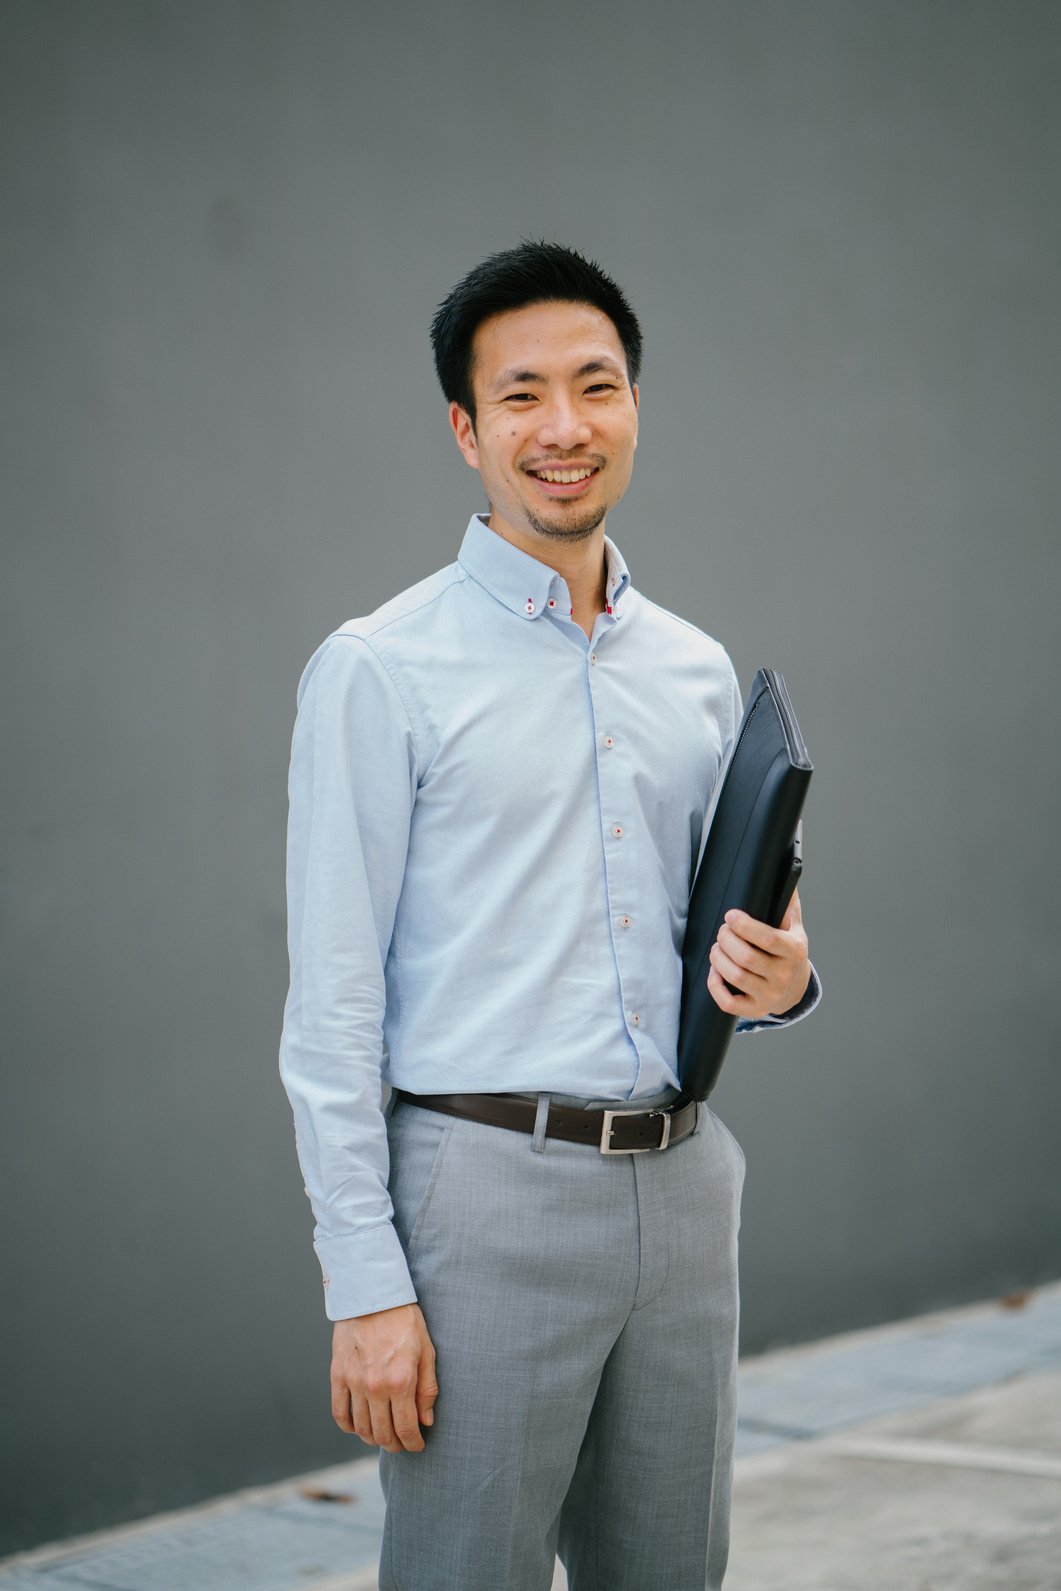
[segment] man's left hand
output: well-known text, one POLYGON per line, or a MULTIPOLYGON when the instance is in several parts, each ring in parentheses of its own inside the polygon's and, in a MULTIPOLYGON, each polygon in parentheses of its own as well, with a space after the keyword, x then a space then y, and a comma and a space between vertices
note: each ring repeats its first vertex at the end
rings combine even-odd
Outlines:
POLYGON ((741 1019, 757 1019, 771 1015, 783 1015, 802 1000, 811 978, 808 945, 797 891, 792 898, 779 929, 771 927, 738 910, 728 911, 710 953, 711 968, 706 985, 720 1009, 741 1019))

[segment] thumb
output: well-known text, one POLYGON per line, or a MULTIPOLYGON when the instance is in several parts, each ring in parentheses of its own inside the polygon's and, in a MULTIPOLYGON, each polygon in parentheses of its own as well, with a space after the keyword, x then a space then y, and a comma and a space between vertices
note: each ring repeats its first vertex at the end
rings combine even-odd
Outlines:
POLYGON ((782 931, 787 931, 797 925, 802 926, 802 917, 801 906, 798 889, 794 891, 783 918, 779 926, 782 931))

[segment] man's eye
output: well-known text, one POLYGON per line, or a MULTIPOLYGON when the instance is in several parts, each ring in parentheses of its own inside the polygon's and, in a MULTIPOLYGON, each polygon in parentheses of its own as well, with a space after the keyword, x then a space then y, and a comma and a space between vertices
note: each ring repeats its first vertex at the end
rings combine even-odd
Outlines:
POLYGON ((525 392, 507 394, 505 401, 518 403, 531 401, 533 397, 532 394, 525 392))
POLYGON ((608 393, 615 391, 616 389, 613 383, 602 382, 594 384, 586 390, 591 393, 597 393, 601 392, 608 393))

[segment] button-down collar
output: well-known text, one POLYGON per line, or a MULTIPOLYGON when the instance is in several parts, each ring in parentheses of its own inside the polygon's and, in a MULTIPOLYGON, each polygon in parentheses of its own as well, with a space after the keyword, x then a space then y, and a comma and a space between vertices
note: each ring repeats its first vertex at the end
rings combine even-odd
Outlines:
MULTIPOLYGON (((558 573, 491 530, 481 515, 474 515, 470 521, 459 552, 459 563, 483 588, 521 618, 534 620, 547 611, 559 617, 569 617, 572 610, 570 593, 566 582, 558 573)), ((620 550, 605 536, 607 611, 615 617, 620 617, 619 602, 629 585, 629 574, 620 550)))
POLYGON ((609 538, 605 537, 605 546, 607 562, 606 581, 606 597, 607 611, 615 617, 621 617, 620 602, 630 583, 630 577, 622 555, 617 547, 609 538))

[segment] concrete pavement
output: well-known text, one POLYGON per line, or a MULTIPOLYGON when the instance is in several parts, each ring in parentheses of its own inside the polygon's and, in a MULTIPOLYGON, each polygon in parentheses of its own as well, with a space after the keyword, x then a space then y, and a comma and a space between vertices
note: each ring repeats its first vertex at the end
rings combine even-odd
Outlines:
MULTIPOLYGON (((1007 1304, 989 1303, 765 1355, 743 1362, 732 1556, 725 1591, 1061 1591, 1061 1283, 1007 1304)), ((305 1591, 372 1591, 383 1510, 373 1459, 363 1460, 0 1562, 0 1591, 305 1591)), ((668 1585, 663 1561, 658 1588, 668 1585)))
POLYGON ((725 1591, 1052 1591, 1061 1589, 1061 1369, 1012 1370, 1005 1379, 965 1393, 746 1457, 736 1467, 733 1546, 725 1591))

